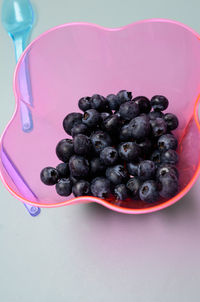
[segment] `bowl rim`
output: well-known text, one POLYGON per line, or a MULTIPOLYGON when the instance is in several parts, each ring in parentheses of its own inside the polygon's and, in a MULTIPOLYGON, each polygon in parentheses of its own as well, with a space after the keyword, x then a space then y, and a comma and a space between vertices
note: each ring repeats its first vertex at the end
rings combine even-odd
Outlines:
MULTIPOLYGON (((80 203, 95 202, 104 206, 110 209, 121 213, 130 214, 142 214, 154 212, 165 208, 175 203, 183 197, 191 188, 196 181, 200 173, 200 160, 196 170, 192 178, 185 188, 172 198, 160 204, 156 205, 146 208, 138 209, 126 208, 115 205, 108 202, 99 198, 91 196, 85 196, 77 197, 57 203, 41 203, 30 201, 16 193, 7 183, 0 168, 0 177, 3 183, 6 188, 14 197, 23 202, 29 204, 33 206, 47 208, 52 208, 59 207, 72 204, 80 203)), ((189 31, 200 40, 200 35, 190 27, 178 21, 173 20, 169 19, 157 18, 152 18, 136 21, 124 26, 113 28, 106 27, 98 25, 94 23, 84 22, 75 22, 67 23, 53 27, 46 31, 41 34, 32 41, 26 48, 20 57, 18 61, 14 72, 13 83, 13 87, 15 99, 15 107, 14 111, 1 136, 0 141, 0 146, 2 149, 3 142, 3 138, 7 130, 16 116, 19 104, 17 92, 17 75, 22 61, 24 57, 34 44, 38 42, 39 40, 53 31, 55 31, 65 27, 76 26, 88 26, 102 30, 109 31, 121 31, 136 25, 146 23, 160 22, 174 24, 184 28, 189 31)), ((200 102, 200 93, 196 99, 194 107, 193 114, 191 118, 194 117, 195 122, 200 133, 200 124, 198 114, 198 106, 200 102)))

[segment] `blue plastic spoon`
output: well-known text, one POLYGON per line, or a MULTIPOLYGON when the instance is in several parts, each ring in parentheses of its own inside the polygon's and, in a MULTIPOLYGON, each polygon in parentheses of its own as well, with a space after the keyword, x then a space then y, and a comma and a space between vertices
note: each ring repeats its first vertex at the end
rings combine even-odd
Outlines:
MULTIPOLYGON (((31 4, 29 0, 4 0, 2 7, 2 23, 5 29, 14 42, 15 50, 16 62, 19 58, 27 45, 29 35, 33 25, 34 19, 34 15, 33 10, 31 4)), ((31 89, 27 75, 26 67, 24 71, 25 76, 21 78, 23 78, 23 84, 26 91, 29 91, 29 97, 26 99, 20 100, 20 109, 21 115, 22 129, 24 132, 28 132, 32 131, 33 127, 32 117, 31 112, 27 104, 32 105, 30 101, 31 99, 31 89)), ((35 207, 27 204, 24 204, 27 209, 32 216, 37 216, 40 212, 40 208, 35 207)), ((7 161, 10 162, 8 155, 7 157, 7 161)), ((9 166, 13 166, 13 164, 9 166)))

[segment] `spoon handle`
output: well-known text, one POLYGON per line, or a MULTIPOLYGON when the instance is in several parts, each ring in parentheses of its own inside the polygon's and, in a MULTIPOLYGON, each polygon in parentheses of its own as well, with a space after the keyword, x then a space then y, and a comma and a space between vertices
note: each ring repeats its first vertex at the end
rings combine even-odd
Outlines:
MULTIPOLYGON (((22 126, 24 132, 29 132, 31 131, 33 127, 32 118, 31 112, 27 105, 22 101, 20 101, 20 112, 21 116, 22 126)), ((27 37, 23 36, 19 36, 17 39, 13 39, 15 50, 16 61, 18 61, 18 60, 22 53, 24 49, 25 48, 28 35, 27 36, 27 37)), ((40 214, 40 208, 38 207, 29 205, 24 203, 24 205, 27 210, 32 217, 36 216, 40 214)), ((26 74, 24 78, 23 76, 24 81, 26 78, 26 74)), ((25 86, 26 84, 28 84, 23 81, 25 86)), ((26 71, 25 69, 24 72, 26 71)))
MULTIPOLYGON (((2 162, 7 172, 18 189, 22 194, 29 197, 30 199, 37 200, 37 196, 35 195, 31 189, 28 184, 22 176, 14 163, 11 159, 10 157, 3 146, 2 145, 1 154, 2 162)), ((24 205, 32 217, 33 216, 37 216, 40 212, 40 208, 27 204, 24 203, 24 205)))
POLYGON ((22 53, 25 48, 27 37, 26 37, 23 35, 18 35, 17 37, 13 37, 13 39, 15 50, 15 54, 16 62, 18 61, 22 53))
MULTIPOLYGON (((22 101, 20 101, 20 112, 21 116, 22 126, 24 132, 30 132, 33 128, 32 115, 30 110, 28 106, 22 101)), ((28 37, 30 32, 28 29, 27 32, 25 32, 22 34, 12 37, 15 49, 15 54, 16 62, 18 61, 25 48, 27 45, 28 37)), ((36 216, 40 214, 40 208, 38 207, 33 206, 24 203, 24 205, 28 211, 31 216, 36 216)), ((25 77, 23 76, 24 79, 26 79, 26 74, 25 77)), ((28 83, 24 83, 24 85, 26 84, 28 83)), ((23 71, 26 72, 26 70, 23 71)))
POLYGON ((41 211, 39 207, 34 206, 27 204, 24 203, 24 205, 31 216, 35 217, 35 216, 39 215, 41 211))
MULTIPOLYGON (((20 102, 20 109, 22 126, 22 130, 25 132, 29 132, 33 129, 33 125, 32 116, 31 112, 27 105, 25 104, 26 100, 24 100, 24 102, 20 102)), ((25 32, 25 33, 12 37, 14 44, 15 50, 15 54, 16 62, 18 61, 27 44, 28 37, 29 35, 29 31, 25 32)), ((23 81, 23 85, 27 86, 26 79, 26 74, 24 75, 22 75, 23 81)), ((26 73, 26 67, 25 65, 25 70, 23 69, 22 71, 26 73)))

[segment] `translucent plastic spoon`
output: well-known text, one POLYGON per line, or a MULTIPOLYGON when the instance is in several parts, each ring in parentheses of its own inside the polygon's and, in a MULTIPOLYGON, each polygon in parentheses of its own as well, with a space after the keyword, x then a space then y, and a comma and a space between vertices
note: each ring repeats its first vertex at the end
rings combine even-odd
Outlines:
MULTIPOLYGON (((19 58, 27 45, 28 38, 33 25, 34 15, 32 7, 29 0, 4 0, 2 7, 2 23, 5 29, 14 42, 15 50, 16 62, 19 58)), ((32 131, 33 127, 32 115, 30 109, 27 105, 32 105, 32 99, 31 88, 29 78, 28 63, 22 71, 23 73, 22 77, 23 81, 21 85, 23 89, 22 99, 20 99, 20 106, 22 129, 24 132, 28 132, 32 131)), ((37 216, 40 212, 40 208, 24 204, 27 209, 32 216, 37 216)), ((11 163, 11 160, 5 151, 4 155, 9 163, 11 163)), ((13 165, 9 164, 13 169, 13 174, 16 169, 13 165)))

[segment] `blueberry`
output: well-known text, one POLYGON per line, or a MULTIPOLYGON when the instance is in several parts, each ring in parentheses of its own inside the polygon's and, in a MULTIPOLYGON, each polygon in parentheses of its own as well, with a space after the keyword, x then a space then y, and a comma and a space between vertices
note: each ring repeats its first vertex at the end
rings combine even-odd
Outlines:
POLYGON ((164 96, 160 95, 157 95, 153 96, 151 100, 151 104, 152 108, 156 111, 163 111, 167 108, 169 103, 167 98, 164 96))
POLYGON ((123 117, 123 119, 128 121, 139 115, 139 105, 136 103, 132 101, 127 101, 129 102, 126 102, 120 105, 119 112, 122 119, 123 117))
POLYGON ((120 119, 121 117, 119 111, 115 111, 114 114, 118 116, 120 119))
POLYGON ((86 110, 83 115, 82 122, 89 127, 94 127, 98 124, 100 119, 100 115, 98 111, 94 109, 88 109, 90 110, 86 110))
POLYGON ((144 201, 152 203, 153 202, 157 201, 158 197, 159 197, 158 188, 158 187, 157 183, 153 180, 146 180, 141 186, 139 192, 140 199, 144 201))
POLYGON ((162 182, 162 179, 168 176, 172 178, 175 182, 178 182, 178 179, 176 174, 174 170, 172 169, 162 168, 162 171, 161 169, 160 174, 158 178, 157 177, 158 181, 162 182))
POLYGON ((128 177, 128 174, 124 166, 120 165, 114 165, 116 166, 109 167, 107 168, 106 173, 106 178, 110 180, 112 184, 117 185, 126 181, 128 177))
POLYGON ((113 110, 117 110, 119 109, 119 105, 118 98, 117 96, 113 94, 109 94, 107 97, 108 104, 110 109, 113 110))
POLYGON ((80 179, 76 178, 70 174, 69 178, 71 181, 72 185, 75 185, 79 180, 80 179))
POLYGON ((178 180, 179 176, 179 174, 177 169, 175 165, 165 164, 160 164, 157 169, 156 173, 156 177, 158 178, 163 176, 169 173, 172 174, 174 174, 178 180))
POLYGON ((104 148, 112 145, 112 141, 109 135, 105 132, 99 130, 93 133, 90 138, 92 143, 93 148, 95 152, 95 153, 99 154, 104 148))
POLYGON ((146 120, 147 118, 149 122, 150 120, 149 114, 145 113, 140 113, 139 117, 140 116, 142 116, 146 118, 146 120))
POLYGON ((75 177, 80 178, 87 177, 89 174, 89 164, 87 160, 84 157, 76 155, 74 155, 70 158, 69 163, 69 167, 71 175, 75 177))
POLYGON ((165 198, 171 198, 177 194, 178 190, 178 182, 176 176, 172 173, 173 174, 168 173, 166 174, 160 178, 159 179, 161 184, 161 188, 159 192, 160 196, 164 197, 165 198))
POLYGON ((115 133, 111 133, 112 137, 112 140, 113 144, 112 144, 117 150, 118 145, 122 142, 119 141, 119 131, 118 133, 119 130, 118 128, 118 131, 115 133))
POLYGON ((133 101, 138 104, 140 112, 141 113, 149 113, 151 110, 151 104, 148 98, 144 96, 139 96, 135 98, 131 101, 133 101))
POLYGON ((167 129, 171 131, 172 130, 176 129, 178 127, 179 123, 177 116, 171 113, 168 113, 164 115, 164 119, 167 125, 167 129))
POLYGON ((61 163, 57 165, 56 170, 57 170, 59 174, 59 178, 65 178, 69 176, 69 167, 68 163, 61 163))
POLYGON ((82 134, 79 134, 74 137, 74 150, 76 154, 81 155, 89 155, 91 150, 92 146, 90 139, 86 135, 82 134))
POLYGON ((71 130, 74 126, 76 124, 81 123, 82 118, 82 114, 81 113, 77 113, 73 112, 69 114, 64 118, 63 123, 63 127, 67 134, 71 135, 71 130))
POLYGON ((91 109, 91 104, 90 100, 91 98, 87 96, 85 97, 83 97, 79 100, 78 105, 80 109, 80 110, 85 111, 89 109, 91 109))
POLYGON ((68 161, 70 157, 74 154, 74 148, 73 143, 71 139, 65 139, 61 140, 57 145, 56 148, 56 152, 57 156, 60 160, 64 162, 68 161))
POLYGON ((56 191, 59 195, 64 196, 69 196, 71 194, 72 190, 72 184, 70 179, 68 178, 61 178, 56 185, 56 191))
POLYGON ((92 159, 91 158, 90 165, 90 172, 92 176, 98 176, 104 174, 105 170, 106 170, 106 166, 104 164, 100 159, 101 158, 97 157, 92 159))
POLYGON ((145 161, 141 161, 138 165, 138 176, 140 179, 144 181, 150 179, 154 178, 156 170, 156 167, 154 162, 149 160, 143 160, 145 161))
POLYGON ((163 118, 164 116, 164 114, 160 111, 153 111, 149 113, 148 116, 151 120, 158 118, 163 118))
POLYGON ((126 90, 120 90, 117 94, 118 101, 119 105, 120 105, 125 102, 130 101, 132 98, 132 93, 126 90))
POLYGON ((104 120, 103 123, 103 129, 109 132, 116 132, 120 124, 120 120, 118 116, 114 114, 112 115, 111 115, 104 120))
POLYGON ((153 145, 152 147, 152 142, 149 140, 151 139, 145 138, 143 140, 137 141, 137 143, 140 148, 141 152, 141 156, 145 157, 151 153, 152 149, 153 145))
POLYGON ((120 130, 119 135, 119 139, 121 142, 125 142, 129 140, 130 140, 131 137, 129 124, 127 124, 123 126, 122 127, 120 130))
POLYGON ((171 149, 170 149, 165 152, 161 154, 161 161, 162 163, 166 163, 174 165, 178 163, 178 155, 176 151, 171 149))
POLYGON ((170 134, 166 134, 159 137, 157 144, 158 148, 161 152, 164 152, 170 149, 176 150, 178 143, 178 142, 174 135, 170 134))
POLYGON ((156 137, 158 137, 166 133, 167 129, 167 126, 164 120, 165 119, 159 118, 155 118, 157 119, 150 120, 150 123, 153 135, 156 137))
POLYGON ((103 149, 100 154, 100 158, 105 165, 113 165, 117 162, 118 158, 118 153, 116 149, 112 147, 107 147, 103 149))
POLYGON ((71 136, 73 137, 78 134, 87 134, 85 135, 89 134, 89 130, 87 126, 85 124, 81 123, 79 124, 74 125, 72 129, 71 130, 71 136))
POLYGON ((141 182, 139 178, 137 177, 134 177, 130 178, 126 185, 126 187, 128 190, 128 191, 132 197, 137 198, 139 197, 139 191, 141 184, 141 182))
POLYGON ((137 176, 138 174, 138 163, 132 162, 128 162, 126 165, 127 170, 129 174, 133 176, 137 176))
POLYGON ((126 199, 127 199, 128 195, 127 190, 125 184, 121 184, 117 185, 114 189, 114 194, 116 198, 116 200, 120 200, 122 201, 126 199))
POLYGON ((73 193, 75 197, 82 196, 86 196, 90 195, 90 183, 88 181, 84 180, 80 180, 75 184, 73 185, 72 189, 72 193, 73 193))
POLYGON ((96 110, 100 112, 106 111, 107 107, 108 107, 108 103, 106 99, 102 96, 98 94, 95 94, 91 97, 90 101, 91 105, 91 108, 96 110))
POLYGON ((150 159, 152 161, 156 164, 160 164, 161 162, 161 152, 158 150, 153 150, 155 151, 151 154, 150 159))
POLYGON ((57 182, 59 178, 59 173, 55 168, 51 167, 47 167, 43 169, 40 174, 40 178, 43 183, 47 185, 55 185, 57 182))
POLYGON ((135 139, 142 139, 149 135, 150 129, 150 124, 148 118, 145 117, 147 116, 137 116, 130 121, 129 125, 129 129, 131 137, 135 139))
POLYGON ((140 152, 139 146, 134 142, 124 142, 126 143, 121 143, 118 148, 119 156, 124 160, 128 162, 131 162, 137 160, 139 156, 140 152))
POLYGON ((110 181, 107 179, 103 177, 96 177, 92 182, 90 187, 92 195, 100 198, 104 199, 109 197, 111 193, 110 185, 110 181))
POLYGON ((109 112, 101 112, 100 115, 100 119, 102 122, 111 115, 109 112))

